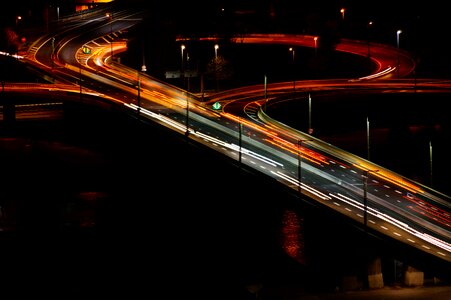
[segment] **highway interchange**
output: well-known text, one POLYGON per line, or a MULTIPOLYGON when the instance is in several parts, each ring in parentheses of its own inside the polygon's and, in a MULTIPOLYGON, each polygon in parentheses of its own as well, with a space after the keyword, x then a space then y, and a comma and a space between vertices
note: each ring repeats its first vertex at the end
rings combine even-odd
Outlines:
MULTIPOLYGON (((75 101, 92 101, 97 98, 103 103, 110 103, 137 117, 158 123, 241 163, 273 178, 309 199, 347 216, 375 231, 437 257, 447 263, 451 263, 451 202, 448 196, 411 180, 362 158, 335 147, 308 134, 289 127, 266 115, 264 107, 269 102, 291 93, 293 82, 272 83, 265 87, 261 84, 224 91, 201 97, 111 60, 112 53, 127 51, 126 42, 121 38, 121 34, 140 22, 143 16, 140 11, 117 11, 113 22, 108 18, 104 10, 100 9, 89 14, 69 16, 61 20, 58 32, 48 34, 36 39, 21 61, 41 70, 52 84, 33 84, 27 85, 5 84, 4 91, 11 94, 41 93, 61 97, 70 97, 75 101), (214 109, 213 104, 220 105, 220 109, 214 109)), ((373 45, 371 58, 378 67, 374 73, 358 78, 330 80, 304 80, 295 83, 299 90, 350 89, 358 87, 412 89, 432 91, 449 89, 449 83, 420 79, 401 79, 415 70, 415 63, 406 52, 399 53, 396 48, 382 45, 373 45), (396 69, 396 58, 399 54, 400 64, 396 69)), ((242 43, 295 45, 301 47, 315 47, 315 36, 251 34, 240 38, 242 43)), ((367 56, 367 44, 349 40, 342 40, 335 50, 363 56, 367 56)))

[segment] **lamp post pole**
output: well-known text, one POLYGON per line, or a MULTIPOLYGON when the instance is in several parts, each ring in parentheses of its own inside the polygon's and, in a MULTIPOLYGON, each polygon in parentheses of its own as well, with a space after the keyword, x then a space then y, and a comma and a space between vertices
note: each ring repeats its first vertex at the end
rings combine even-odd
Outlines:
POLYGON ((433 172, 432 155, 432 143, 430 140, 429 145, 429 152, 430 168, 430 185, 432 188, 433 184, 433 172))
POLYGON ((290 46, 289 51, 292 52, 292 63, 293 87, 293 99, 295 99, 296 88, 295 71, 295 49, 291 47, 290 46))
POLYGON ((399 30, 397 32, 397 76, 399 80, 400 72, 399 70, 400 66, 400 60, 399 45, 400 35, 402 32, 403 31, 399 30))
POLYGON ((367 133, 367 159, 370 160, 370 140, 369 127, 370 127, 369 123, 369 119, 368 116, 366 121, 367 133))
POLYGON ((188 136, 189 134, 189 103, 188 92, 186 92, 186 129, 185 136, 188 136))
POLYGON ((305 142, 312 141, 309 139, 299 139, 297 144, 298 148, 297 155, 298 153, 298 190, 299 196, 301 196, 302 190, 301 186, 302 182, 302 159, 301 154, 302 154, 301 150, 302 146, 302 143, 305 142))
POLYGON ((181 75, 182 85, 183 87, 185 82, 184 65, 184 51, 186 47, 182 43, 181 48, 181 75))
POLYGON ((112 24, 113 20, 113 16, 112 13, 106 13, 106 16, 109 18, 110 22, 110 36, 111 40, 110 45, 111 58, 113 61, 114 56, 113 51, 113 28, 112 24))
POLYGON ((265 73, 264 80, 264 111, 266 114, 267 106, 267 77, 265 73))
POLYGON ((243 125, 241 121, 241 118, 239 118, 239 162, 241 167, 242 157, 242 137, 243 125))
POLYGON ((371 57, 370 50, 371 30, 373 23, 374 22, 370 21, 368 23, 368 41, 367 39, 368 53, 367 55, 368 57, 369 71, 371 71, 371 57))
POLYGON ((138 89, 137 94, 137 107, 138 105, 137 112, 138 119, 139 121, 140 113, 140 99, 141 83, 141 79, 139 69, 137 72, 138 86, 137 84, 138 89))
POLYGON ((312 101, 310 93, 309 92, 308 99, 308 134, 312 135, 311 134, 313 133, 312 122, 312 101))
MULTIPOLYGON (((138 105, 137 111, 137 115, 139 121, 140 115, 141 103, 141 99, 140 95, 141 91, 141 75, 139 69, 137 71, 138 86, 137 101, 137 107, 138 105)), ((141 71, 144 72, 148 71, 147 70, 145 63, 145 57, 143 52, 143 63, 141 67, 141 71)))
POLYGON ((367 183, 369 175, 369 173, 373 172, 377 172, 380 170, 364 170, 363 173, 362 177, 363 179, 363 197, 364 215, 364 227, 365 233, 367 230, 367 225, 368 215, 367 210, 368 212, 367 197, 367 183))
POLYGON ((216 87, 216 91, 220 90, 219 89, 218 76, 218 51, 219 45, 217 44, 214 45, 215 55, 215 59, 214 63, 215 69, 215 75, 216 87))

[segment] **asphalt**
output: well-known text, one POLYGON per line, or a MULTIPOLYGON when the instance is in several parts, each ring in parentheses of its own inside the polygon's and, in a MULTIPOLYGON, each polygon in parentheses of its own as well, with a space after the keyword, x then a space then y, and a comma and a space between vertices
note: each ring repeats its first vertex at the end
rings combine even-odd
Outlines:
POLYGON ((439 285, 437 286, 418 286, 414 287, 394 286, 371 290, 347 291, 340 291, 329 293, 309 293, 294 287, 289 288, 285 287, 271 288, 261 289, 258 299, 267 300, 274 300, 278 299, 291 300, 355 300, 363 299, 372 300, 451 300, 451 285, 439 285))

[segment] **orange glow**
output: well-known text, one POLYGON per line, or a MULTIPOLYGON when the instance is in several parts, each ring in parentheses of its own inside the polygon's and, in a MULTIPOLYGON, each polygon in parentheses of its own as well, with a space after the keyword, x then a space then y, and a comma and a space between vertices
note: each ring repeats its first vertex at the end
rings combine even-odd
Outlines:
POLYGON ((277 136, 277 133, 272 131, 271 132, 262 127, 252 123, 248 121, 231 114, 227 113, 221 113, 221 115, 225 117, 233 120, 255 130, 266 134, 270 136, 277 136))
POLYGON ((304 247, 303 226, 303 219, 298 217, 296 213, 288 210, 284 213, 282 223, 283 221, 282 234, 282 247, 287 254, 301 263, 305 263, 304 247))
POLYGON ((109 3, 115 1, 113 0, 77 0, 76 2, 79 4, 84 4, 101 3, 109 3))
MULTIPOLYGON (((372 172, 373 175, 396 185, 404 188, 414 193, 423 193, 424 191, 420 188, 417 186, 410 183, 399 177, 394 175, 391 173, 385 172, 384 170, 380 170, 377 172, 372 172)), ((354 164, 355 167, 364 171, 370 171, 373 169, 371 166, 367 166, 367 167, 354 164)))

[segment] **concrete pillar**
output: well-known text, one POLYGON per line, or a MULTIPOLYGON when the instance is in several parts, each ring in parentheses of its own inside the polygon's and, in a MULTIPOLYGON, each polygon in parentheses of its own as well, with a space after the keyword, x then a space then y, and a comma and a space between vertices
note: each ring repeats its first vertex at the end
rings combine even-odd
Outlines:
POLYGON ((382 288, 384 287, 383 274, 382 275, 381 259, 380 257, 376 257, 368 262, 368 288, 371 289, 377 289, 382 288))
POLYGON ((424 272, 417 270, 414 268, 410 266, 408 266, 404 274, 404 284, 407 286, 422 286, 424 283, 424 272))

